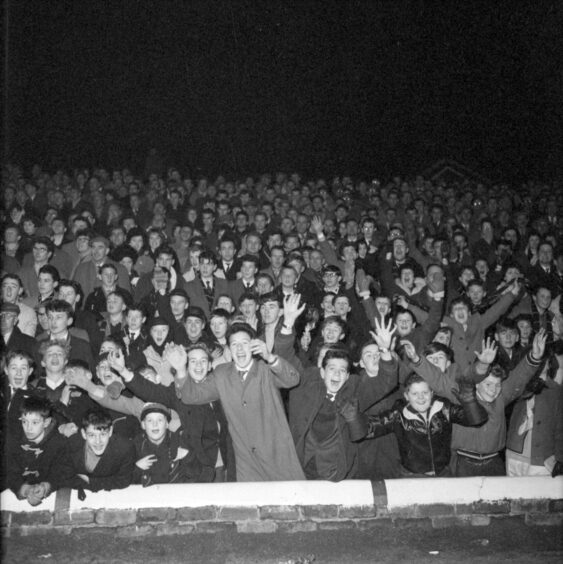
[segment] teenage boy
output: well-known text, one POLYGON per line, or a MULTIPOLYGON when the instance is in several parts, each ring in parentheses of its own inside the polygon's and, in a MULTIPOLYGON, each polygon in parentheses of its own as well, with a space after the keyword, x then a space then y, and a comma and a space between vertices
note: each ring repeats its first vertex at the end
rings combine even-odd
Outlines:
POLYGON ((229 282, 214 275, 217 268, 217 261, 214 253, 210 251, 202 251, 199 257, 199 274, 191 281, 186 284, 186 291, 191 305, 201 308, 207 317, 215 305, 218 296, 229 292, 229 282))
POLYGON ((257 257, 248 254, 241 257, 241 265, 240 269, 241 277, 238 279, 230 282, 230 293, 234 303, 238 303, 239 298, 244 292, 255 291, 255 276, 257 275, 259 268, 259 261, 257 257))
POLYGON ((197 384, 187 377, 186 365, 187 357, 183 347, 170 347, 168 358, 178 373, 176 385, 183 401, 188 404, 201 404, 220 399, 228 421, 236 457, 237 481, 302 480, 304 476, 295 449, 281 400, 279 389, 293 387, 299 383, 299 374, 291 365, 281 358, 268 352, 265 342, 256 339, 254 331, 246 324, 233 324, 229 331, 228 342, 234 362, 218 366, 205 380, 197 384))
POLYGON ((93 369, 93 359, 90 344, 86 341, 70 333, 69 329, 72 325, 74 312, 72 307, 68 302, 58 299, 53 299, 45 306, 48 322, 48 331, 41 335, 40 340, 53 340, 60 341, 66 344, 70 350, 68 358, 86 361, 91 369, 93 369))
POLYGON ((107 410, 97 407, 86 412, 82 420, 80 433, 70 437, 68 445, 70 476, 65 485, 80 490, 86 489, 93 491, 119 489, 129 486, 132 482, 135 459, 135 451, 132 441, 114 434, 111 415, 107 410))
POLYGON ((0 443, 3 447, 7 437, 20 435, 22 429, 20 421, 20 408, 24 399, 33 395, 33 390, 27 385, 34 369, 33 360, 32 356, 22 350, 8 351, 4 359, 5 368, 5 375, 2 379, 0 386, 0 399, 2 410, 2 420, 0 423, 0 443))
POLYGON ((50 403, 46 398, 28 397, 23 400, 20 408, 23 436, 19 435, 9 437, 8 442, 6 461, 7 468, 6 475, 6 484, 16 495, 20 499, 26 499, 33 506, 37 505, 53 491, 64 484, 68 476, 66 452, 66 441, 63 436, 59 434, 52 416, 50 403))
POLYGON ((519 363, 528 351, 528 348, 524 348, 519 345, 519 332, 515 321, 506 317, 499 320, 495 326, 495 339, 499 346, 496 361, 508 372, 512 371, 519 363))

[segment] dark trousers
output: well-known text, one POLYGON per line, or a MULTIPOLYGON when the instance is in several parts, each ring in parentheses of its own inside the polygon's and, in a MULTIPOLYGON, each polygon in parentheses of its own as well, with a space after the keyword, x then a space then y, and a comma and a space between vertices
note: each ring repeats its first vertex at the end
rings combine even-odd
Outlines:
POLYGON ((499 454, 494 457, 482 460, 478 460, 455 453, 455 477, 461 477, 484 476, 505 476, 505 466, 499 454))

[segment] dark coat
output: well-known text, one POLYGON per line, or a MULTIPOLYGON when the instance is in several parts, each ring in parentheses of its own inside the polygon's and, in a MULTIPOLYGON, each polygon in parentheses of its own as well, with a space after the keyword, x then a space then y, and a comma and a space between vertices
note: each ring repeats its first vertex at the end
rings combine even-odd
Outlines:
MULTIPOLYGON (((359 410, 364 411, 391 392, 397 384, 398 363, 394 360, 389 362, 381 362, 381 371, 377 378, 361 377, 353 373, 337 394, 334 403, 336 407, 334 421, 337 436, 338 446, 334 451, 335 458, 334 463, 335 473, 329 479, 336 481, 348 478, 355 478, 358 467, 358 444, 351 439, 349 428, 345 420, 338 412, 338 408, 343 402, 357 399, 359 403, 359 410)), ((289 418, 290 428, 296 447, 297 454, 303 467, 307 466, 310 453, 309 435, 321 410, 326 410, 325 399, 327 393, 326 386, 316 366, 305 371, 300 385, 289 391, 289 418)))
POLYGON ((33 359, 36 356, 38 347, 37 341, 31 337, 21 332, 19 328, 15 326, 7 343, 2 343, 2 350, 4 354, 10 351, 14 351, 21 350, 27 352, 33 359))
POLYGON ((53 489, 64 486, 69 477, 68 462, 66 447, 66 439, 58 433, 56 426, 53 422, 47 429, 41 443, 32 443, 24 437, 13 437, 8 440, 7 453, 6 485, 17 495, 22 485, 26 484, 37 484, 41 482, 48 482, 53 489))
MULTIPOLYGON (((186 284, 186 289, 189 299, 190 306, 196 306, 202 308, 202 309, 209 320, 210 312, 210 307, 204 290, 204 286, 199 276, 196 276, 195 279, 186 284)), ((217 300, 220 295, 230 295, 229 282, 223 279, 214 276, 213 285, 213 307, 215 307, 217 300)), ((237 305, 235 302, 235 308, 237 305)))
POLYGON ((179 415, 185 439, 189 447, 193 451, 200 466, 200 472, 195 481, 202 482, 209 482, 213 481, 219 448, 226 469, 229 481, 235 481, 234 466, 234 458, 226 419, 219 402, 208 403, 203 405, 187 405, 183 403, 176 393, 174 384, 167 386, 152 383, 136 373, 132 380, 126 386, 138 397, 144 401, 150 401, 160 403, 176 411, 179 415))
POLYGON ((427 414, 427 419, 406 404, 405 400, 399 400, 391 410, 379 415, 370 416, 368 439, 394 432, 398 441, 402 464, 408 471, 419 474, 439 475, 449 464, 452 430, 452 424, 469 425, 473 424, 462 406, 450 403, 447 399, 434 398, 427 414))
POLYGON ((87 471, 85 464, 85 454, 86 442, 79 432, 68 439, 68 458, 72 477, 66 481, 65 486, 77 489, 84 489, 93 491, 119 489, 125 488, 131 484, 135 465, 135 449, 132 441, 113 434, 110 438, 108 444, 97 465, 91 473, 87 471), (90 480, 87 485, 77 474, 86 474, 90 480))

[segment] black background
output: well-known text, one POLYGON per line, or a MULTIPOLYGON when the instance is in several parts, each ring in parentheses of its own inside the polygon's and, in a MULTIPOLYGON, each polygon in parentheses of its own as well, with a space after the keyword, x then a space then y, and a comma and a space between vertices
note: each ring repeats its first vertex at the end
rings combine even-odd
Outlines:
POLYGON ((8 121, 5 125, 10 147, 10 157, 26 167, 37 161, 46 166, 142 166, 149 147, 154 146, 185 172, 253 174, 267 170, 299 170, 306 174, 414 174, 442 157, 453 158, 494 178, 546 178, 562 173, 563 127, 563 2, 482 2, 398 1, 247 2, 53 1, 10 0, 9 4, 8 121))

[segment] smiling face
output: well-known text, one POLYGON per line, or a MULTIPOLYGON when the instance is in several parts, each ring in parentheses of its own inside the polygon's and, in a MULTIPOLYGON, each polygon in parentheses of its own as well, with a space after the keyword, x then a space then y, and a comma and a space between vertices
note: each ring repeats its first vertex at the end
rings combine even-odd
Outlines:
POLYGON ((502 387, 502 383, 500 378, 495 376, 491 374, 481 382, 476 385, 477 396, 481 399, 489 403, 494 401, 499 395, 501 391, 502 387))
POLYGON ((100 456, 105 452, 113 431, 112 426, 108 429, 96 429, 93 425, 89 425, 86 429, 82 429, 81 433, 86 442, 87 446, 96 456, 100 456))
POLYGON ((249 334, 242 331, 231 334, 229 341, 229 347, 234 362, 238 370, 246 369, 250 364, 252 360, 251 344, 252 340, 249 334))
POLYGON ((422 413, 426 412, 430 407, 432 400, 433 394, 429 386, 426 382, 417 382, 410 385, 408 389, 405 391, 404 396, 410 406, 416 411, 422 413))
POLYGON ((406 312, 397 314, 396 319, 397 333, 402 337, 408 336, 413 330, 416 324, 414 323, 413 318, 411 314, 406 312))
POLYGON ((29 378, 33 371, 27 358, 19 356, 15 356, 10 361, 6 369, 9 383, 13 389, 22 389, 26 387, 29 378))
POLYGON ((165 415, 158 412, 153 412, 147 414, 141 423, 141 426, 145 432, 150 442, 154 444, 161 444, 165 437, 169 424, 165 415))
POLYGON ((196 382, 200 382, 205 379, 211 367, 210 364, 208 355, 203 349, 195 349, 188 352, 188 365, 187 363, 188 375, 196 382))
POLYGON ((336 358, 330 358, 326 363, 325 367, 320 368, 321 376, 329 393, 335 394, 341 389, 349 378, 350 374, 349 369, 349 364, 346 359, 336 358))
POLYGON ((325 344, 335 344, 344 337, 342 328, 337 322, 333 322, 326 323, 321 332, 325 344))

